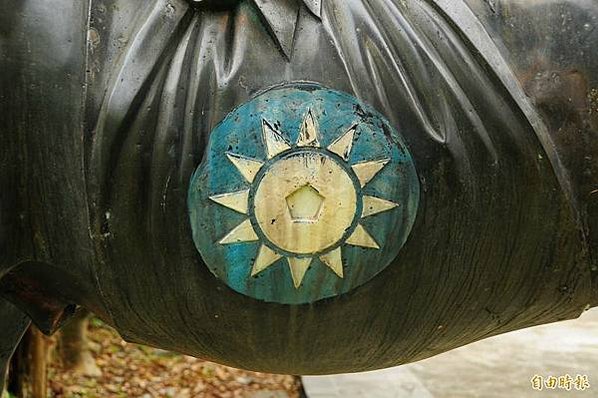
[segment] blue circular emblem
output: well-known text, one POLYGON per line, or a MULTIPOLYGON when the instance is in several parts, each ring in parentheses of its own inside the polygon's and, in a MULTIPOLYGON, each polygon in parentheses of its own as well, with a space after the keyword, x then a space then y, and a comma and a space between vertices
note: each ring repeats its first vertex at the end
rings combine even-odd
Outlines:
POLYGON ((256 299, 286 304, 308 303, 345 293, 370 280, 393 261, 409 235, 417 213, 420 189, 413 160, 401 137, 383 116, 350 95, 313 84, 302 83, 269 90, 231 112, 211 133, 204 160, 193 175, 189 191, 188 202, 194 243, 211 272, 236 291, 256 299))

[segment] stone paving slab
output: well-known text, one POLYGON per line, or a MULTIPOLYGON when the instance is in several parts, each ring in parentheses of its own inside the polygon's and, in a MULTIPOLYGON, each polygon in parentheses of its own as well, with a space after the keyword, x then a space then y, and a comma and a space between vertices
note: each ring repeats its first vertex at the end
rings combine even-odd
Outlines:
POLYGON ((302 377, 308 398, 466 398, 470 397, 493 398, 513 397, 580 398, 598 397, 598 308, 584 313, 580 319, 526 329, 487 339, 417 363, 380 371, 346 375, 302 377), (577 390, 575 384, 570 385, 572 390, 543 388, 541 392, 532 389, 532 380, 536 375, 542 377, 544 382, 550 384, 550 376, 558 377, 570 375, 573 380, 579 375, 588 377, 590 388, 583 391, 577 390))

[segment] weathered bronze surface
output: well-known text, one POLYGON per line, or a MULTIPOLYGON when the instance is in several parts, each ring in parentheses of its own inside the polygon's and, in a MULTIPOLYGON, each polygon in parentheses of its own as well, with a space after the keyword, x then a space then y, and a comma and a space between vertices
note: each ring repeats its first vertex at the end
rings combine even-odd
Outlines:
MULTIPOLYGON (((598 4, 592 0, 487 1, 477 0, 249 0, 224 2, 169 0, 5 0, 0 5, 0 293, 15 305, 0 302, 0 369, 28 322, 23 313, 51 333, 77 304, 94 311, 128 339, 248 369, 299 374, 319 374, 375 369, 419 360, 490 336, 538 324, 573 318, 598 302, 598 41, 598 4), (189 195, 193 176, 209 153, 210 135, 228 115, 274 88, 305 84, 343 93, 379 113, 402 139, 417 172, 419 197, 414 224, 399 252, 369 280, 309 300, 263 299, 237 288, 213 269, 194 242, 189 195)), ((319 254, 308 267, 305 260, 265 264, 281 254, 265 252, 261 261, 244 263, 259 279, 279 271, 290 292, 314 286, 316 272, 344 284, 337 254, 325 253, 339 233, 332 230, 329 240, 288 242, 288 229, 259 228, 257 214, 269 215, 267 204, 245 208, 241 190, 213 190, 201 204, 220 208, 225 222, 249 216, 251 227, 299 258, 319 254)), ((317 221, 326 196, 315 178, 283 195, 289 223, 317 221)), ((343 187, 344 164, 330 148, 332 136, 323 129, 317 160, 335 158, 336 190, 343 187)), ((312 131, 298 138, 298 128, 281 131, 293 151, 314 140, 312 131)), ((400 205, 370 218, 389 216, 403 204, 382 189, 367 195, 400 205)), ((291 181, 314 169, 288 158, 291 181)), ((263 142, 240 142, 229 154, 249 156, 243 149, 263 142)), ((265 200, 279 195, 264 182, 265 200)), ((397 241, 397 233, 383 235, 385 242, 397 241)), ((342 194, 351 210, 351 189, 342 194)), ((363 228, 376 239, 380 228, 363 228)), ((237 177, 242 179, 247 167, 239 166, 237 177)), ((224 236, 216 236, 213 243, 218 248, 224 236)), ((352 268, 345 260, 343 274, 352 268)))

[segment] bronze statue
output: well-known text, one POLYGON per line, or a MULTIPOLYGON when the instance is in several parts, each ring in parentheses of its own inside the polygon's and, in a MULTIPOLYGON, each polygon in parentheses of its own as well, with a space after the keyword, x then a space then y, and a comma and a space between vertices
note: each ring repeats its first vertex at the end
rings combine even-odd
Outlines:
POLYGON ((102 0, 76 1, 7 0, 0 5, 0 123, 1 129, 0 208, 0 366, 6 362, 30 320, 47 333, 53 333, 80 305, 94 312, 128 339, 242 368, 279 373, 320 374, 369 370, 412 362, 506 331, 577 317, 598 302, 598 51, 598 4, 591 0, 518 1, 446 0, 289 0, 267 1, 102 0))

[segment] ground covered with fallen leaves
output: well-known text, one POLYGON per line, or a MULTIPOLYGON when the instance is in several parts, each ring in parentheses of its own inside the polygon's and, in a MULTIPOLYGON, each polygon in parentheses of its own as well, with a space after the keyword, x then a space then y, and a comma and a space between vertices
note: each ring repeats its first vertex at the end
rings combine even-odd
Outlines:
POLYGON ((299 379, 295 377, 249 372, 230 368, 194 358, 134 344, 124 342, 115 331, 94 318, 89 327, 90 346, 97 365, 101 371, 101 376, 85 376, 64 371, 58 361, 52 361, 48 376, 51 397, 62 398, 84 397, 89 398, 122 397, 163 398, 210 398, 214 397, 229 398, 299 398, 301 394, 301 387, 299 379))

